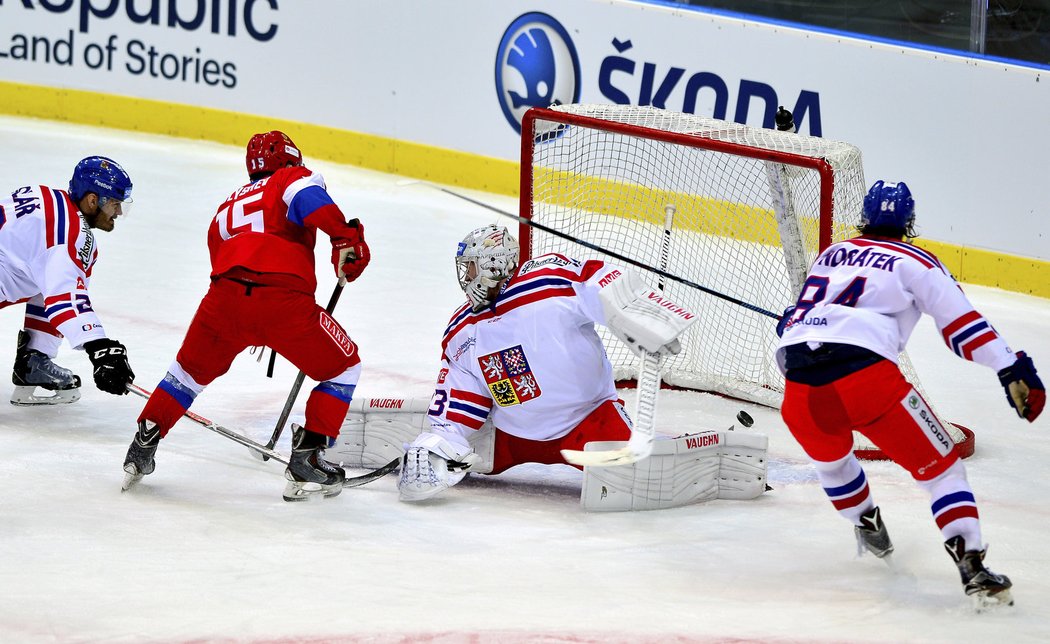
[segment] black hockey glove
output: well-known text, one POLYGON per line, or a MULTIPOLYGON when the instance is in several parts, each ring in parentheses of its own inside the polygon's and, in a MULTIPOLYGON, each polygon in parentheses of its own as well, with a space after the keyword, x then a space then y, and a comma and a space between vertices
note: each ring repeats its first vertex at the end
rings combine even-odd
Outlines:
POLYGON ((1039 377, 1032 361, 1023 350, 1016 353, 1017 360, 1014 364, 999 371, 998 375, 1000 382, 1004 388, 1008 402, 1015 410, 1019 416, 1033 422, 1040 414, 1045 406, 1046 398, 1045 388, 1039 377))
POLYGON ((117 341, 105 338, 84 343, 84 348, 93 366, 93 375, 97 388, 105 392, 117 395, 128 394, 127 385, 133 381, 135 376, 129 365, 125 346, 117 341))

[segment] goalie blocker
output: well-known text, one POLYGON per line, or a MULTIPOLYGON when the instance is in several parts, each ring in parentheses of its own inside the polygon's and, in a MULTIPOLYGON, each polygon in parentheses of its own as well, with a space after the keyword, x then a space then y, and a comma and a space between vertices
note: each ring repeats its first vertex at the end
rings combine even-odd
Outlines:
MULTIPOLYGON (((767 436, 733 431, 708 431, 653 442, 652 456, 629 465, 584 469, 581 505, 590 511, 614 511, 664 509, 716 499, 746 500, 756 498, 766 490, 767 436)), ((327 450, 327 458, 347 467, 378 468, 404 455, 406 446, 428 427, 427 416, 430 400, 421 398, 360 398, 354 400, 335 445, 327 450)), ((492 471, 496 429, 489 423, 470 437, 470 443, 481 460, 467 471, 482 474, 492 471)), ((623 442, 591 442, 586 447, 586 451, 615 449, 625 446, 623 442)))

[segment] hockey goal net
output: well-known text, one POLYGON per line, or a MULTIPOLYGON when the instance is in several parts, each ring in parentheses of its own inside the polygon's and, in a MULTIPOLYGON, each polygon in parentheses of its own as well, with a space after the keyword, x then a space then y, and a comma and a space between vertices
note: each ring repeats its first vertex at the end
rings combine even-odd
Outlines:
MULTIPOLYGON (((774 360, 776 317, 795 300, 813 259, 828 244, 855 234, 866 189, 860 149, 846 143, 646 107, 578 104, 531 110, 524 116, 522 129, 520 214, 540 226, 521 225, 519 233, 523 258, 553 252, 580 258, 597 257, 623 265, 612 253, 640 262, 750 305, 746 307, 673 280, 647 273, 650 284, 661 283, 669 298, 701 315, 682 338, 683 352, 664 361, 664 385, 711 392, 778 408, 785 385, 774 360), (583 246, 539 227, 587 242, 583 246)), ((635 379, 638 361, 628 348, 605 329, 599 329, 618 381, 635 379)), ((964 454, 972 453, 972 432, 942 421, 964 454)), ((857 434, 859 456, 871 458, 885 457, 863 437, 857 434)), ((907 356, 901 356, 901 369, 921 394, 921 387, 907 356)))

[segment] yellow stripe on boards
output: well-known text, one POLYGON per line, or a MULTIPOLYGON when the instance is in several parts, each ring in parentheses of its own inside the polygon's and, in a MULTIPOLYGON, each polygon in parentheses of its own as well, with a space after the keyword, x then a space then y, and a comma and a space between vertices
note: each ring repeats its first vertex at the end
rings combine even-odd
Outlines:
MULTIPOLYGON (((346 130, 224 110, 93 92, 0 81, 0 113, 151 133, 243 146, 254 132, 283 129, 312 157, 430 181, 516 197, 519 185, 518 163, 494 158, 346 130)), ((570 194, 539 198, 556 199, 558 203, 596 212, 624 211, 622 198, 637 206, 629 216, 660 225, 663 221, 663 203, 675 203, 679 213, 688 214, 684 226, 696 231, 733 230, 730 236, 745 241, 776 243, 777 233, 772 213, 734 203, 695 197, 670 202, 671 195, 638 186, 622 186, 593 201, 601 192, 584 188, 570 194), (726 222, 753 221, 747 228, 725 228, 726 222)), ((935 253, 959 281, 1050 298, 1050 261, 961 246, 920 238, 914 243, 935 253)))

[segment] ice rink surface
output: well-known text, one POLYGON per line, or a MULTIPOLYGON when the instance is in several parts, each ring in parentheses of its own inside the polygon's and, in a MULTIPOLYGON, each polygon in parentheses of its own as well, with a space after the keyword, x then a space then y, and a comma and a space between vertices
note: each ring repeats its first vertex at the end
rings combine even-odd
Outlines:
MULTIPOLYGON (((887 463, 867 464, 868 479, 896 545, 895 570, 870 556, 857 559, 851 526, 836 514, 776 411, 700 394, 667 391, 660 400, 659 431, 670 434, 730 426, 742 407, 757 419, 751 431, 769 434, 771 491, 753 501, 723 501, 644 513, 585 513, 579 506, 580 473, 567 466, 522 466, 496 477, 474 477, 424 506, 398 502, 394 475, 320 503, 290 504, 281 500, 282 468, 250 458, 245 448, 183 420, 160 445, 156 471, 131 492, 120 494, 121 466, 143 400, 100 393, 89 383, 75 405, 37 408, 0 407, 0 642, 1050 642, 1050 412, 1031 426, 1008 409, 994 372, 954 357, 925 318, 914 335, 909 351, 927 391, 942 414, 977 431, 977 454, 966 462, 981 512, 990 568, 1013 578, 1016 607, 994 614, 973 614, 931 516, 927 497, 902 469, 887 463)), ((207 227, 217 205, 245 180, 243 148, 7 117, 0 119, 0 190, 36 183, 65 188, 75 162, 93 153, 114 157, 134 180, 134 210, 110 234, 99 233, 100 258, 92 278, 92 300, 110 336, 126 344, 139 384, 152 390, 171 361, 208 282, 207 227)), ((494 214, 395 176, 309 160, 308 166, 323 173, 337 204, 364 223, 374 259, 362 278, 347 287, 335 315, 359 344, 365 365, 357 396, 429 396, 438 365, 440 335, 451 312, 462 299, 451 262, 457 243, 470 229, 494 221, 494 214)), ((280 359, 273 379, 248 352, 198 399, 193 411, 266 442, 297 370, 280 359)), ((1050 377, 1050 301, 982 287, 965 288, 972 300, 1016 349, 1025 349, 1050 377)), ((12 365, 21 306, 0 312, 0 367, 12 365)), ((318 242, 319 300, 324 305, 334 285, 324 235, 318 242)), ((57 360, 91 383, 89 360, 64 345, 57 360)), ((511 198, 468 193, 512 211, 511 198)), ((919 217, 938 206, 924 202, 916 185, 919 217)), ((305 393, 291 417, 301 422, 305 393)), ((5 379, 0 398, 7 400, 13 386, 5 379)))

